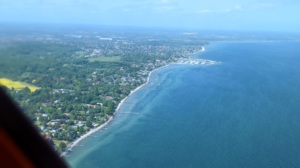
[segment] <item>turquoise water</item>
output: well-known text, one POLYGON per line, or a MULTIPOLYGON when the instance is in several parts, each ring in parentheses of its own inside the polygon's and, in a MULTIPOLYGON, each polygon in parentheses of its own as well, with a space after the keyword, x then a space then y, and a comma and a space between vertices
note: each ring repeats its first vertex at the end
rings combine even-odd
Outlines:
POLYGON ((114 119, 107 128, 96 133, 80 143, 66 159, 72 167, 103 167, 107 168, 120 167, 171 167, 232 168, 283 167, 287 168, 300 167, 300 42, 250 42, 238 43, 232 42, 230 43, 215 43, 207 47, 207 51, 197 56, 199 57, 223 62, 221 64, 208 66, 174 65, 161 69, 153 73, 149 84, 131 96, 122 107, 114 119))

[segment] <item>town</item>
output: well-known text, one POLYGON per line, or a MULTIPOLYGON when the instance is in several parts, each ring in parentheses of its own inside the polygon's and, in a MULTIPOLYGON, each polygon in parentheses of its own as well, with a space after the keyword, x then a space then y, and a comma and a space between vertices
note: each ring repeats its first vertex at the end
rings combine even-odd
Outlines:
POLYGON ((158 68, 172 63, 185 64, 212 64, 217 63, 207 60, 190 58, 195 54, 201 52, 208 43, 202 40, 197 35, 177 32, 173 33, 134 32, 104 29, 100 31, 93 30, 77 31, 66 30, 59 32, 51 30, 38 33, 27 32, 22 35, 16 33, 8 37, 1 35, 0 41, 2 45, 0 58, 3 62, 0 77, 8 78, 12 80, 19 81, 36 86, 40 89, 33 92, 27 88, 23 89, 6 89, 24 111, 58 152, 63 152, 70 143, 92 129, 97 127, 104 123, 114 114, 119 103, 136 88, 145 83, 150 72, 158 68))

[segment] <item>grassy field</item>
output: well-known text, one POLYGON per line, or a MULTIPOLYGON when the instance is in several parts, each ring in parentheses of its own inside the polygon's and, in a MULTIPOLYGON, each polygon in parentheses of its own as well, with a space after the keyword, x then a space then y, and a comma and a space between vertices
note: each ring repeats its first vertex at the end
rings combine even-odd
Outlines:
POLYGON ((97 57, 89 58, 89 61, 92 62, 96 61, 103 62, 117 62, 121 60, 121 57, 117 56, 113 56, 107 57, 103 56, 99 56, 97 57))
POLYGON ((0 85, 5 86, 10 89, 14 88, 16 90, 21 90, 27 87, 29 88, 31 92, 34 92, 40 88, 32 85, 30 85, 26 83, 15 81, 9 80, 11 79, 4 78, 0 78, 0 85))

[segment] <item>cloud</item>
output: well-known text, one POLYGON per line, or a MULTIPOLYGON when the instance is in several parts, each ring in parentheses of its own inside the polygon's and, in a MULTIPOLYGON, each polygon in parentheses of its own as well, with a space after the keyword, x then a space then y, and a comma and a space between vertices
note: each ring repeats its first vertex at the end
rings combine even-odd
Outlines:
POLYGON ((230 10, 233 11, 253 11, 266 9, 271 8, 276 6, 275 4, 271 3, 265 3, 257 2, 255 3, 251 3, 244 5, 236 5, 230 10))
POLYGON ((234 6, 233 9, 237 10, 241 10, 242 8, 242 6, 238 4, 234 6))
POLYGON ((262 9, 271 8, 277 6, 275 4, 271 3, 255 3, 251 5, 250 4, 249 9, 255 10, 260 9, 262 9))
POLYGON ((258 10, 262 10, 274 7, 277 5, 270 3, 259 3, 255 2, 257 3, 248 4, 244 5, 238 4, 235 5, 230 8, 224 9, 215 10, 209 9, 204 9, 198 10, 194 13, 199 14, 213 14, 213 13, 217 14, 221 14, 237 12, 249 12, 258 10))
POLYGON ((234 11, 235 10, 237 9, 231 8, 223 10, 218 10, 204 9, 199 10, 194 13, 198 14, 219 14, 230 13, 234 11))
POLYGON ((172 11, 176 9, 177 9, 178 5, 174 2, 170 0, 159 0, 152 4, 153 6, 154 12, 165 12, 172 11))

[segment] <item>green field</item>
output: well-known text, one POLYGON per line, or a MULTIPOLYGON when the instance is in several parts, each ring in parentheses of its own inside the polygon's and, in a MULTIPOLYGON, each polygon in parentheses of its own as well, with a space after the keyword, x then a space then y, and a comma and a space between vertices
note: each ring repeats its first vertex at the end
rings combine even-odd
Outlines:
POLYGON ((121 58, 120 56, 115 56, 107 57, 103 56, 99 56, 97 57, 89 58, 88 60, 91 62, 97 61, 102 62, 118 62, 122 59, 121 58))

